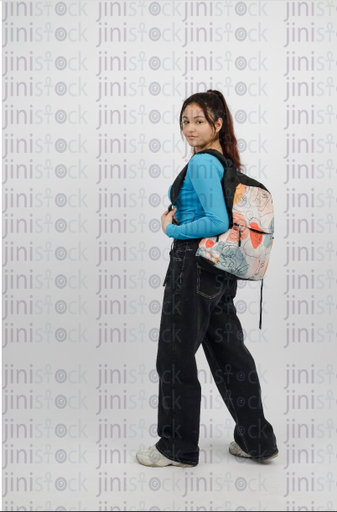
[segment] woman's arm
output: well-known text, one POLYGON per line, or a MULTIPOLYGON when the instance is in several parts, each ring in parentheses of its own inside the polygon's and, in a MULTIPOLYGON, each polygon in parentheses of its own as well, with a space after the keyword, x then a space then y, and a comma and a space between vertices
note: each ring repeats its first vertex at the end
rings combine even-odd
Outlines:
POLYGON ((221 181, 223 175, 224 169, 220 161, 212 155, 208 154, 195 154, 189 162, 186 176, 188 176, 204 210, 205 215, 197 220, 180 225, 170 224, 167 226, 166 233, 169 237, 181 239, 187 239, 208 237, 218 235, 227 231, 229 227, 229 219, 222 188, 221 181))

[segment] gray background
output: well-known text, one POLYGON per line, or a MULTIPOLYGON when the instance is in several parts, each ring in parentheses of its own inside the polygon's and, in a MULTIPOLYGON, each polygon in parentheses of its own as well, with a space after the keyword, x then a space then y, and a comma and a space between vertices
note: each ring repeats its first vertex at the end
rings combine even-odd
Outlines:
POLYGON ((33 510, 193 510, 275 510, 304 506, 317 510, 336 510, 336 80, 336 1, 304 2, 298 15, 298 2, 275 1, 219 2, 116 2, 112 16, 99 14, 102 2, 23 2, 18 15, 5 14, 11 2, 2 2, 3 224, 3 431, 3 507, 29 507, 33 510), (171 467, 155 469, 139 465, 134 457, 137 450, 154 444, 158 439, 156 431, 158 379, 155 364, 164 279, 171 241, 161 230, 160 217, 169 204, 167 189, 190 157, 190 147, 180 139, 178 117, 183 100, 192 93, 210 88, 222 90, 231 110, 245 172, 266 185, 273 195, 275 211, 275 239, 263 290, 263 330, 258 330, 260 283, 239 282, 235 304, 244 329, 246 347, 252 352, 258 368, 266 417, 273 424, 281 455, 268 465, 238 460, 227 453, 235 425, 217 390, 202 351, 196 353, 202 390, 200 463, 193 471, 171 467), (112 68, 99 72, 99 58, 115 59, 112 68), (102 30, 114 30, 112 41, 99 41, 102 30), (104 249, 115 249, 111 260, 99 262, 104 249), (114 371, 112 381, 99 383, 99 374, 114 371), (308 58, 309 68, 299 68, 298 57, 308 58), (287 72, 287 59, 295 58, 295 67, 287 72), (106 219, 109 229, 105 234, 98 231, 106 219), (107 165, 108 174, 99 179, 101 166, 107 165), (99 283, 106 276, 109 286, 100 290, 99 283), (100 125, 100 115, 107 111, 107 122, 100 125), (106 192, 108 199, 100 208, 100 196, 106 192), (107 95, 100 97, 100 87, 107 85, 107 95), (100 154, 101 142, 106 141, 107 149, 100 154), (287 113, 294 111, 294 120, 287 121, 287 113), (296 147, 287 154, 288 140, 296 147), (288 86, 296 90, 287 97, 288 86))

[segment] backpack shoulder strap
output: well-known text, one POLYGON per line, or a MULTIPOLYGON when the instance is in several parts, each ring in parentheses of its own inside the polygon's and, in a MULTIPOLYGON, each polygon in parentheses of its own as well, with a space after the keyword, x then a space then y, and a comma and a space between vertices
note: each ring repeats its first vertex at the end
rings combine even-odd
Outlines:
POLYGON ((207 154, 207 153, 212 155, 218 159, 221 162, 225 169, 228 167, 230 167, 233 165, 233 161, 230 158, 226 157, 219 151, 211 148, 212 149, 207 149, 199 152, 196 154, 207 154))
POLYGON ((170 211, 172 209, 171 206, 176 204, 180 188, 183 182, 187 172, 188 164, 185 165, 185 166, 175 179, 172 185, 170 193, 172 203, 171 204, 168 210, 170 211))
MULTIPOLYGON (((186 175, 188 166, 188 162, 173 182, 170 193, 172 203, 167 210, 171 211, 173 205, 175 205, 177 201, 180 188, 183 182, 186 175)), ((216 157, 221 162, 225 169, 233 166, 233 161, 229 158, 223 155, 218 151, 214 149, 208 149, 199 152, 196 154, 201 154, 208 153, 216 157)))

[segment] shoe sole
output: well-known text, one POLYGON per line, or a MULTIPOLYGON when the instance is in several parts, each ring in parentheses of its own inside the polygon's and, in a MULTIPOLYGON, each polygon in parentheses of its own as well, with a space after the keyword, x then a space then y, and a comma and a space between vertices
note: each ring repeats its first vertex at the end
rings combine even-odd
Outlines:
POLYGON ((181 463, 175 464, 169 464, 162 466, 159 465, 155 463, 149 464, 145 464, 139 460, 137 455, 136 453, 136 458, 139 463, 148 467, 155 467, 160 468, 170 466, 179 467, 183 467, 185 468, 190 467, 194 467, 197 465, 190 465, 181 463))
POLYGON ((276 453, 265 459, 255 459, 250 456, 246 456, 238 454, 239 453, 233 453, 230 448, 229 451, 232 455, 233 455, 237 457, 254 460, 254 461, 264 463, 262 462, 266 462, 277 457, 279 453, 278 450, 276 453))

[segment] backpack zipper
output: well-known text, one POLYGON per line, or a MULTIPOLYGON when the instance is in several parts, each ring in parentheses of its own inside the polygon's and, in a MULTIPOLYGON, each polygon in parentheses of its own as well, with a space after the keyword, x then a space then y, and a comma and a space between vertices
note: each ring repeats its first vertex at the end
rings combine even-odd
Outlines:
MULTIPOLYGON (((242 225, 239 224, 234 222, 233 225, 234 225, 238 226, 239 232, 239 241, 238 246, 241 247, 241 235, 242 225)), ((262 235, 265 234, 272 234, 274 233, 263 232, 255 229, 248 226, 247 227, 247 228, 262 235)))
POLYGON ((241 235, 241 225, 240 225, 236 223, 233 223, 238 226, 239 232, 239 241, 238 246, 241 247, 241 237, 240 239, 241 235))
MULTIPOLYGON (((273 233, 274 232, 268 233, 270 232, 262 232, 253 228, 251 228, 247 226, 247 228, 253 231, 263 235, 263 234, 267 234, 272 235, 273 233)), ((241 225, 237 223, 233 223, 233 225, 235 225, 239 227, 239 242, 238 246, 241 247, 241 237, 240 239, 241 233, 241 225)), ((221 235, 217 235, 217 243, 219 240, 219 236, 221 235)), ((274 239, 274 236, 272 236, 272 239, 274 239)))

